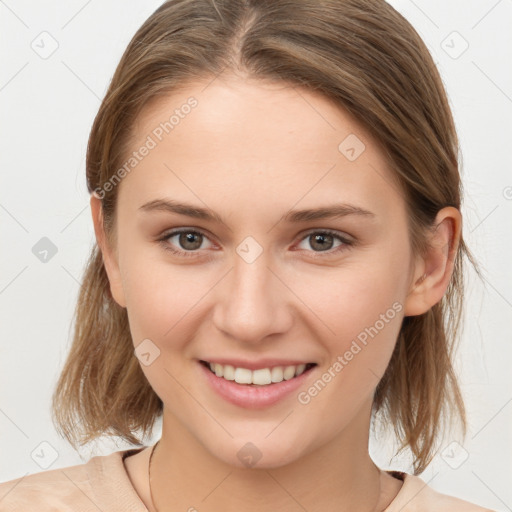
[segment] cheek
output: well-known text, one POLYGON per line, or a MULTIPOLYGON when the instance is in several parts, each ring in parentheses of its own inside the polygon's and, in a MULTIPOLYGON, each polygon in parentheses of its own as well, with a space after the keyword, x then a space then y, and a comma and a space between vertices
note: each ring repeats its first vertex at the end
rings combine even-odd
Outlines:
MULTIPOLYGON (((324 325, 319 328, 319 338, 325 349, 328 357, 323 363, 322 372, 310 388, 302 390, 298 398, 301 404, 312 403, 318 412, 318 422, 326 424, 335 424, 337 429, 355 415, 364 402, 370 400, 390 361, 401 326, 403 315, 403 303, 400 299, 400 289, 390 276, 380 277, 371 273, 361 274, 357 280, 355 272, 350 279, 346 275, 340 290, 330 294, 322 293, 310 294, 311 306, 324 325)), ((336 281, 331 279, 330 286, 336 281)))
POLYGON ((403 277, 400 272, 394 270, 387 264, 382 261, 380 263, 364 262, 353 265, 342 266, 338 269, 331 269, 314 277, 304 275, 302 279, 295 279, 294 291, 311 312, 307 313, 323 330, 323 339, 331 339, 333 344, 339 344, 342 349, 344 342, 355 337, 367 327, 374 325, 386 311, 394 318, 396 311, 391 306, 397 302, 402 304, 404 299, 404 288, 403 277))
POLYGON ((165 262, 162 257, 155 258, 155 252, 147 253, 143 251, 138 253, 134 251, 124 260, 122 270, 127 309, 132 335, 135 344, 146 338, 154 340, 159 346, 163 346, 164 342, 169 346, 169 340, 173 341, 171 349, 178 348, 175 344, 181 340, 185 342, 188 336, 186 331, 191 325, 198 324, 194 320, 199 313, 201 304, 201 299, 207 290, 215 285, 215 277, 206 272, 200 272, 184 266, 172 265, 165 262), (178 331, 181 336, 175 336, 178 331))
POLYGON ((317 327, 318 339, 323 345, 328 356, 323 366, 327 369, 322 382, 333 382, 330 392, 324 394, 320 401, 325 400, 325 407, 329 410, 332 394, 336 395, 335 403, 347 403, 353 400, 357 403, 372 393, 386 369, 395 346, 402 322, 406 287, 403 269, 407 254, 407 250, 401 254, 382 251, 379 258, 370 258, 352 265, 348 265, 319 276, 314 282, 309 279, 295 281, 300 284, 300 289, 294 289, 311 311, 311 320, 317 327))
MULTIPOLYGON (((300 299, 295 307, 302 311, 301 315, 304 320, 318 327, 319 338, 328 344, 329 352, 343 353, 358 336, 364 338, 365 329, 370 328, 391 308, 393 303, 403 301, 404 279, 404 263, 409 255, 404 240, 393 240, 355 258, 341 261, 338 268, 332 267, 316 268, 305 266, 299 270, 300 279, 294 271, 287 275, 287 269, 281 269, 284 280, 293 284, 293 293, 300 299)), ((165 261, 164 249, 156 250, 145 242, 130 239, 125 236, 120 241, 121 252, 124 256, 121 262, 121 270, 130 325, 135 344, 146 338, 169 345, 168 340, 173 339, 173 346, 187 339, 187 331, 201 322, 201 312, 208 302, 207 292, 218 285, 218 270, 208 266, 178 265, 165 261)), ((391 331, 387 322, 378 339, 388 338, 391 331)))

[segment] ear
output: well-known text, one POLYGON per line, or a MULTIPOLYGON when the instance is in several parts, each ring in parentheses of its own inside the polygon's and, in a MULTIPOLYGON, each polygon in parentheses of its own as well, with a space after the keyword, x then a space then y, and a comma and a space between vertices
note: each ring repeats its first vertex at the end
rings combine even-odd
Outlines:
POLYGON ((458 249, 461 233, 461 227, 462 221, 460 211, 453 207, 445 207, 438 212, 429 237, 429 247, 425 255, 419 258, 415 266, 411 287, 405 301, 404 316, 414 316, 423 314, 441 300, 447 289, 453 272, 455 258, 458 249))
POLYGON ((124 295, 124 291, 116 251, 110 246, 104 230, 102 202, 100 198, 93 192, 90 200, 91 212, 93 220, 95 234, 97 243, 101 251, 106 272, 109 280, 111 293, 115 301, 122 307, 126 307, 126 303, 124 295))

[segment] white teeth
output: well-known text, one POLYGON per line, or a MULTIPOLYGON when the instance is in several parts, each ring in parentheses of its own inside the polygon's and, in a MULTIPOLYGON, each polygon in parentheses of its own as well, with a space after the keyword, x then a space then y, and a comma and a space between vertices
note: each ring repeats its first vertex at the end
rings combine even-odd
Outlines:
POLYGON ((304 364, 300 364, 302 365, 298 365, 297 368, 295 375, 297 376, 303 373, 305 370, 306 365, 304 364))
POLYGON ((289 380, 294 377, 296 368, 294 367, 296 366, 286 366, 284 370, 284 380, 289 380))
POLYGON ((252 383, 258 385, 266 385, 271 383, 272 382, 270 369, 266 368, 265 369, 261 369, 255 370, 252 372, 252 383))
POLYGON ((223 376, 223 367, 221 364, 215 363, 215 372, 216 376, 221 377, 223 376))
POLYGON ((278 383, 284 380, 289 380, 305 372, 306 364, 284 366, 278 366, 271 368, 265 368, 252 371, 244 368, 236 368, 230 365, 222 365, 218 363, 208 363, 211 370, 218 377, 222 377, 227 380, 236 382, 240 384, 268 385, 272 383, 278 383))
POLYGON ((224 368, 224 372, 223 377, 227 380, 231 380, 231 381, 235 380, 235 369, 233 366, 229 365, 225 365, 224 368))
POLYGON ((243 368, 236 368, 235 371, 235 382, 239 383, 240 384, 251 384, 252 382, 252 374, 251 370, 243 368))
POLYGON ((281 367, 273 367, 271 371, 271 379, 273 383, 277 383, 282 381, 283 379, 283 368, 281 367))

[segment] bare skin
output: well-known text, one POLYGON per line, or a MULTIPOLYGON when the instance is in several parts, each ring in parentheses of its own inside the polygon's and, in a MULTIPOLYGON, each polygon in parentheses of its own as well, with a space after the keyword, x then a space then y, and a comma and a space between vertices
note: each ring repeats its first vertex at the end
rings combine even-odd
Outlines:
MULTIPOLYGON (((164 404, 162 436, 152 461, 152 490, 158 512, 183 510, 220 511, 302 510, 381 511, 394 499, 402 483, 379 469, 367 453, 373 392, 388 365, 404 315, 421 315, 441 299, 449 283, 461 225, 460 213, 450 206, 438 212, 431 250, 421 258, 411 252, 406 205, 377 142, 348 114, 322 96, 286 86, 221 76, 208 85, 199 82, 149 105, 134 127, 133 150, 141 147, 153 130, 192 95, 199 104, 166 135, 118 185, 117 238, 113 248, 105 240, 99 198, 90 197, 97 241, 101 246, 114 300, 128 311, 134 348, 147 338, 161 351, 151 364, 140 368, 164 404), (236 357, 253 360, 265 357, 293 358, 316 363, 300 391, 306 392, 345 353, 364 328, 376 325, 381 316, 383 328, 308 403, 300 402, 295 392, 265 409, 254 410, 228 403, 207 384, 199 359, 236 357), (157 199, 171 199, 215 211, 224 222, 196 218, 166 211, 144 211, 141 206, 157 199), (282 219, 290 210, 318 208, 343 203, 371 212, 295 222, 282 219), (365 144, 364 150, 352 162, 337 146, 352 133, 365 144), (254 467, 247 468, 236 454, 250 441, 263 456, 254 467), (235 251, 248 236, 263 250, 250 264, 235 251), (183 228, 196 233, 197 247, 175 234, 162 241, 171 230, 183 228), (328 229, 335 233, 321 251, 312 236, 328 229)), ((149 448, 125 460, 129 475, 144 504, 152 512, 147 477, 149 448)))
MULTIPOLYGON (((147 508, 151 512, 157 512, 151 502, 150 488, 149 484, 148 475, 150 452, 152 447, 148 447, 137 453, 125 458, 124 464, 129 477, 136 491, 147 508)), ((403 483, 400 479, 395 478, 385 471, 380 471, 380 479, 381 491, 378 504, 374 509, 378 511, 383 510, 394 500, 401 488, 403 483)), ((154 468, 154 458, 151 466, 154 468)))

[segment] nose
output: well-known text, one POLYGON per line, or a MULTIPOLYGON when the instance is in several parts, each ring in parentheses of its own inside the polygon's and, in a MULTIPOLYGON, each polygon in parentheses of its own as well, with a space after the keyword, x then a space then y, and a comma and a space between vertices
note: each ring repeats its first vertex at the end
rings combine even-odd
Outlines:
POLYGON ((216 288, 215 307, 213 318, 214 325, 227 336, 245 343, 258 344, 269 336, 283 333, 290 329, 293 319, 290 300, 292 294, 283 281, 272 268, 267 253, 263 252, 255 261, 249 262, 237 254, 233 257, 233 267, 216 288))

